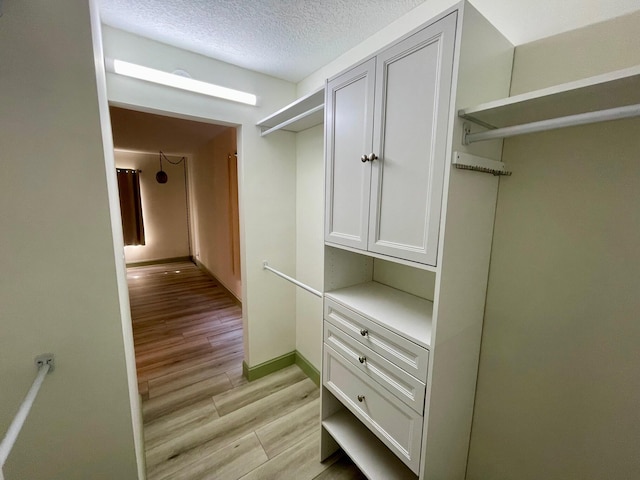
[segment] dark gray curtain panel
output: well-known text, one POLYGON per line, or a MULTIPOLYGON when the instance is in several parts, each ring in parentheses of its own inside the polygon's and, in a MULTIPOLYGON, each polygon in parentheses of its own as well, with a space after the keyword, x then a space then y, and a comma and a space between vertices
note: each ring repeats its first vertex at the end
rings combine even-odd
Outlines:
POLYGON ((124 241, 124 245, 144 245, 145 243, 140 187, 139 171, 126 169, 117 169, 117 174, 124 241))

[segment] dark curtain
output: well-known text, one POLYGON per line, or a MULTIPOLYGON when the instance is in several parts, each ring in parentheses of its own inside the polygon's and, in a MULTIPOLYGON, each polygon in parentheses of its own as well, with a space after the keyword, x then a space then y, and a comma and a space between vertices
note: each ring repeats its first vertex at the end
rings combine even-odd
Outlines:
POLYGON ((139 173, 137 170, 121 169, 117 169, 117 174, 124 241, 124 245, 144 245, 145 241, 141 202, 139 173))

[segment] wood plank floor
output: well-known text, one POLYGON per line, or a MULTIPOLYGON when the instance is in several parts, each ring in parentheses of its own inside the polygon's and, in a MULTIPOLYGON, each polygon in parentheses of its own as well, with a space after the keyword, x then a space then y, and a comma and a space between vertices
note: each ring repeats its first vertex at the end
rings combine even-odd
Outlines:
POLYGON ((259 480, 348 480, 365 478, 345 454, 338 454, 323 463, 319 463, 319 388, 295 365, 250 383, 242 377, 243 344, 241 308, 229 294, 193 264, 183 262, 128 268, 128 276, 139 387, 142 400, 148 480, 176 479, 259 480))

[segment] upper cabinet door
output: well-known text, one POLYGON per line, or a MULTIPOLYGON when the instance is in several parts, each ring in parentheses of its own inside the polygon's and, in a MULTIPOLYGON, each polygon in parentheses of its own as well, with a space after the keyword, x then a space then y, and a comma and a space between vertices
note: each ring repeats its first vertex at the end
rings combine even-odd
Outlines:
POLYGON ((368 247, 370 251, 431 265, 436 264, 446 151, 456 23, 456 14, 443 19, 377 55, 374 131, 374 152, 379 158, 372 162, 371 195, 368 247))
POLYGON ((328 82, 325 105, 326 159, 325 240, 342 245, 366 250, 369 213, 371 162, 361 160, 363 155, 369 155, 372 151, 375 59, 371 59, 328 82))

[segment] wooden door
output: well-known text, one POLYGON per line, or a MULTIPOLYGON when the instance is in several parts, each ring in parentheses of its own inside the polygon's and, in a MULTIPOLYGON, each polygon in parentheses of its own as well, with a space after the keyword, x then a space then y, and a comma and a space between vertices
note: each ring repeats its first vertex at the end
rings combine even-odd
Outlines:
POLYGON ((456 15, 452 14, 384 51, 377 56, 374 131, 374 151, 379 158, 372 162, 371 201, 368 240, 368 250, 375 252, 431 265, 436 263, 446 150, 456 21, 456 15))
POLYGON ((326 158, 325 241, 366 250, 369 212, 371 163, 361 161, 361 156, 372 152, 372 136, 374 97, 374 81, 375 59, 371 59, 328 82, 325 106, 326 158))

